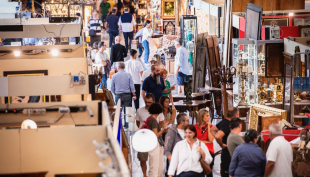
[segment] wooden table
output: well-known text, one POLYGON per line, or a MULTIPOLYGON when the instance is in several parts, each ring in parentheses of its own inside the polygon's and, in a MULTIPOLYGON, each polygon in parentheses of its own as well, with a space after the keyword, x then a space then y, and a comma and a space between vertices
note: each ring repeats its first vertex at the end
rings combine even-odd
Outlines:
MULTIPOLYGON (((210 93, 192 93, 192 100, 203 100, 210 99, 208 100, 212 99, 210 97, 210 93)), ((187 97, 183 94, 174 94, 173 97, 174 102, 180 101, 181 100, 185 100, 186 98, 187 97)))
MULTIPOLYGON (((194 103, 190 104, 186 104, 181 100, 173 103, 177 111, 178 110, 180 112, 184 112, 188 110, 192 113, 192 125, 194 122, 194 118, 196 118, 196 111, 197 111, 202 108, 210 107, 210 106, 212 102, 211 100, 195 100, 191 101, 194 103)), ((211 113, 210 116, 212 115, 211 113)), ((212 122, 212 119, 211 120, 212 122)))

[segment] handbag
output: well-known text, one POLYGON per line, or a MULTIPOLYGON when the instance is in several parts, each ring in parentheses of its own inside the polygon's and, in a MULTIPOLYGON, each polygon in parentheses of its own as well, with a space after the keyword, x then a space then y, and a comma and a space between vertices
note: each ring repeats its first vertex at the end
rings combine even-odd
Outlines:
MULTIPOLYGON (((202 169, 203 167, 203 171, 206 176, 212 172, 212 170, 208 164, 206 163, 202 157, 201 155, 200 161, 199 159, 202 169)), ((200 147, 201 143, 199 140, 199 145, 200 147)))
POLYGON ((94 37, 92 36, 96 36, 96 31, 94 29, 90 29, 92 30, 89 30, 89 36, 94 37))

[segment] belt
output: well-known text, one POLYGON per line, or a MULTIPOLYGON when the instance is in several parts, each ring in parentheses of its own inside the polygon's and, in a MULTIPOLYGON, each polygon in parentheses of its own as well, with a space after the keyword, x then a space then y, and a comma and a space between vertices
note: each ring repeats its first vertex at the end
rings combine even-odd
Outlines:
POLYGON ((130 93, 116 93, 116 95, 120 95, 127 94, 132 94, 130 93))

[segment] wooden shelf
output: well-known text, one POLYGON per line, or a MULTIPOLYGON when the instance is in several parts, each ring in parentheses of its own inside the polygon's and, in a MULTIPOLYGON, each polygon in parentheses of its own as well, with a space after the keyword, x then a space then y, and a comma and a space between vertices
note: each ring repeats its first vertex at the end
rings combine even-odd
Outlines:
POLYGON ((294 102, 294 105, 310 105, 310 101, 308 100, 303 100, 299 102, 294 102))
POLYGON ((300 118, 304 119, 307 118, 308 120, 308 116, 304 115, 294 115, 294 118, 299 118, 302 119, 300 118))

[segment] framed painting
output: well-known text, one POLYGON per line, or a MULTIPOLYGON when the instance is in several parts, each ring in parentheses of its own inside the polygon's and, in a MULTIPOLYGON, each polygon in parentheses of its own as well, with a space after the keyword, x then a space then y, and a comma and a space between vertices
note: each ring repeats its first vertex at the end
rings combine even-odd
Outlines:
POLYGON ((288 17, 285 17, 281 18, 274 18, 276 19, 270 18, 263 18, 262 21, 262 25, 266 26, 265 25, 275 26, 273 25, 278 26, 289 26, 289 19, 288 17))
POLYGON ((248 3, 246 9, 246 13, 245 20, 246 18, 245 31, 245 38, 249 38, 259 40, 260 38, 261 24, 262 14, 263 8, 254 4, 248 3))
POLYGON ((176 4, 175 0, 162 0, 162 19, 175 19, 175 13, 176 9, 175 8, 176 4))
POLYGON ((163 23, 163 33, 167 35, 175 35, 175 21, 171 20, 164 20, 163 23))
POLYGON ((310 25, 305 25, 307 26, 297 26, 299 27, 299 31, 300 37, 310 37, 310 25))
POLYGON ((293 20, 293 26, 299 26, 310 25, 310 16, 306 16, 304 17, 294 17, 293 20))
POLYGON ((265 46, 266 50, 265 51, 266 60, 265 69, 265 77, 269 78, 274 77, 283 77, 284 75, 284 71, 283 73, 284 67, 283 54, 282 54, 284 51, 284 44, 282 43, 269 43, 265 44, 265 46))

